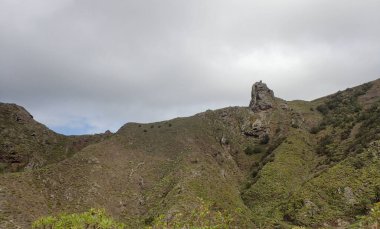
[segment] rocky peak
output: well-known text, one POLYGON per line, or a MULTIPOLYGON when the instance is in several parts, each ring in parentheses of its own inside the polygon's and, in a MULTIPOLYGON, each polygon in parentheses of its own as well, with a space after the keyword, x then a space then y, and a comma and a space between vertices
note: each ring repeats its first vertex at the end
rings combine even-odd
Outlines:
POLYGON ((257 82, 252 86, 251 99, 249 106, 253 111, 264 110, 266 110, 272 108, 274 104, 274 94, 272 90, 268 88, 266 84, 261 81, 257 82))

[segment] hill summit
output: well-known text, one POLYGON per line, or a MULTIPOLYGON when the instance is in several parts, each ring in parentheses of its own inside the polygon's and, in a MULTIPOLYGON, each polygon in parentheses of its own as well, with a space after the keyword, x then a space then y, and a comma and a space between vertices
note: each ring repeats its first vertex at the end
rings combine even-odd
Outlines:
MULTIPOLYGON (((96 136, 61 136, 38 123, 23 111, 19 106, 6 104, 0 106, 1 145, 0 204, 0 228, 30 228, 31 223, 40 217, 70 212, 83 216, 90 212, 97 212, 103 215, 104 211, 88 210, 94 208, 102 208, 116 220, 124 223, 127 228, 161 227, 172 228, 179 225, 186 228, 223 226, 231 228, 291 228, 295 226, 334 228, 344 228, 357 225, 369 225, 370 221, 358 220, 358 216, 366 216, 380 199, 380 79, 312 101, 285 101, 275 96, 265 83, 259 81, 253 85, 249 107, 231 107, 199 113, 193 116, 146 124, 128 123, 121 127, 116 133, 96 136)), ((51 226, 52 221, 40 220, 47 227, 51 226)))
POLYGON ((270 89, 268 88, 266 84, 261 81, 253 84, 251 94, 251 100, 249 106, 253 111, 258 110, 265 110, 273 107, 274 101, 275 103, 274 92, 270 89))

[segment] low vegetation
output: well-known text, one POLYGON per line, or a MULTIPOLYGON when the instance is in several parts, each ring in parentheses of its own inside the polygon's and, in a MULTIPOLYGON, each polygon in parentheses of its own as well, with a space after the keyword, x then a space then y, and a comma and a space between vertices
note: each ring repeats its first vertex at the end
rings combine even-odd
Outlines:
POLYGON ((81 213, 65 214, 61 214, 57 216, 49 216, 43 217, 33 222, 32 227, 34 229, 45 229, 49 228, 54 229, 85 229, 89 228, 104 229, 123 229, 127 227, 124 224, 117 222, 108 215, 106 214, 104 209, 91 209, 87 212, 81 213))

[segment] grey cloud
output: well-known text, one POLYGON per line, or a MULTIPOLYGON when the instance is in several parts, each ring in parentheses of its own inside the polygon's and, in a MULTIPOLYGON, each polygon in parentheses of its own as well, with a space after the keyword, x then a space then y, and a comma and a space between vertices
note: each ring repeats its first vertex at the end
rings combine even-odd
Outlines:
POLYGON ((250 87, 253 82, 262 79, 275 91, 276 95, 285 99, 313 99, 341 89, 378 78, 380 74, 380 32, 377 28, 380 18, 380 2, 375 0, 357 1, 352 0, 320 1, 289 0, 283 1, 252 1, 244 0, 225 1, 145 0, 141 1, 55 0, 18 1, 0 0, 0 100, 4 102, 15 102, 28 108, 38 120, 55 129, 62 129, 66 126, 85 132, 97 132, 109 129, 115 130, 124 123, 130 121, 146 122, 194 114, 209 108, 217 108, 232 105, 246 105, 249 100, 250 87))

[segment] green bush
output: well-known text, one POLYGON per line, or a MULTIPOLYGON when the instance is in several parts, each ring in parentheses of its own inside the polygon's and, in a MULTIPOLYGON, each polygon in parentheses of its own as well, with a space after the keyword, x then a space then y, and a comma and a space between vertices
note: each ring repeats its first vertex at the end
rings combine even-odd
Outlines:
POLYGON ((324 104, 317 106, 316 110, 317 108, 317 112, 318 111, 324 115, 328 115, 327 114, 329 110, 328 107, 324 104))
POLYGON ((68 214, 64 213, 57 216, 49 216, 43 217, 37 220, 32 223, 32 229, 43 229, 47 228, 56 229, 85 229, 89 228, 104 229, 122 229, 127 227, 124 224, 114 221, 111 217, 106 214, 104 209, 91 209, 87 212, 81 213, 68 214))
POLYGON ((211 229, 219 229, 236 228, 235 221, 236 216, 241 213, 241 209, 237 209, 233 214, 228 214, 230 213, 220 211, 216 211, 212 209, 212 203, 207 202, 200 198, 198 198, 199 203, 198 206, 190 211, 186 211, 181 213, 177 213, 168 217, 164 215, 161 215, 154 219, 153 225, 146 228, 153 229, 157 229, 182 228, 186 229, 188 228, 211 229))
POLYGON ((350 227, 353 228, 379 228, 380 222, 380 202, 375 204, 374 205, 374 206, 370 211, 368 215, 363 216, 359 217, 359 221, 350 227))
POLYGON ((327 135, 325 136, 321 139, 317 148, 317 152, 318 154, 322 154, 326 155, 331 154, 330 150, 328 149, 328 145, 332 144, 333 142, 333 137, 331 135, 327 135))

